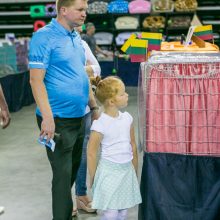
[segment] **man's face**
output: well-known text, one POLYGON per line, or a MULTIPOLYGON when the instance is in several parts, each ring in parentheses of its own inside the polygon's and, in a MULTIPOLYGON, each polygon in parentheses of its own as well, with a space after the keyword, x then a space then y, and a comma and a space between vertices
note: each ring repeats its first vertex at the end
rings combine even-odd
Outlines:
POLYGON ((94 34, 95 34, 95 26, 92 26, 90 30, 91 33, 94 34))
POLYGON ((75 1, 72 6, 68 7, 65 7, 64 12, 63 10, 63 15, 65 18, 65 19, 69 25, 75 27, 83 25, 86 18, 86 11, 88 7, 87 1, 83 0, 75 0, 75 1))

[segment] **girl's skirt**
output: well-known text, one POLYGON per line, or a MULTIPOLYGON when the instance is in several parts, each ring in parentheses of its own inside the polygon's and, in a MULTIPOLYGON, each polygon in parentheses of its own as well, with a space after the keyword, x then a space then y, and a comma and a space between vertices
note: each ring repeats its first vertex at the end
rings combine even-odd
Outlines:
POLYGON ((99 209, 103 210, 112 209, 117 209, 117 210, 130 208, 142 202, 140 192, 139 186, 137 178, 132 162, 121 164, 115 163, 107 160, 101 159, 99 162, 96 172, 92 189, 93 196, 92 207, 94 209, 99 209))

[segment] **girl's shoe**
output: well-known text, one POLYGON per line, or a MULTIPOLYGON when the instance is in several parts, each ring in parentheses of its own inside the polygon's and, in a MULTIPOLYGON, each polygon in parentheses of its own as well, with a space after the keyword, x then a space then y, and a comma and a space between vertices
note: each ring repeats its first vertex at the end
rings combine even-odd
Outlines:
POLYGON ((85 211, 89 213, 94 213, 98 210, 94 209, 91 208, 91 203, 93 202, 89 201, 86 203, 83 201, 79 199, 81 198, 77 197, 76 198, 77 208, 85 211))

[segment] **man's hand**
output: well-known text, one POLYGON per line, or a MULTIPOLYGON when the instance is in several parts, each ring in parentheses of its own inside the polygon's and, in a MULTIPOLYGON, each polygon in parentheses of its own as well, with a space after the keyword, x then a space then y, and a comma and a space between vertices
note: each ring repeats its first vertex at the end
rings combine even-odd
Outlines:
POLYGON ((5 129, 10 123, 10 119, 11 121, 10 115, 8 109, 0 109, 0 122, 3 129, 5 129))
POLYGON ((103 50, 102 53, 104 56, 108 57, 112 57, 113 55, 114 54, 110 51, 103 50))
POLYGON ((46 135, 47 137, 47 142, 49 142, 51 138, 52 139, 54 138, 55 128, 54 118, 52 117, 46 117, 44 118, 43 119, 41 124, 41 128, 40 137, 43 139, 46 135))

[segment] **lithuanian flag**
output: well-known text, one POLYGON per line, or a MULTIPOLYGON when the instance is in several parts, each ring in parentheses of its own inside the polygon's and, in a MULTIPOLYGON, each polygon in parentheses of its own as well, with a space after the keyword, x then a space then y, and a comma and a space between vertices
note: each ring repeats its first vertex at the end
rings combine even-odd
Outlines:
POLYGON ((213 40, 213 36, 212 25, 206 25, 204 26, 197 26, 194 31, 194 35, 195 35, 203 40, 213 40))
POLYGON ((147 54, 148 42, 147 40, 139 39, 132 39, 130 42, 130 46, 126 52, 126 53, 130 55, 131 61, 132 62, 143 62, 147 60, 147 54))
POLYGON ((135 39, 136 39, 136 34, 134 33, 132 33, 125 43, 123 45, 121 48, 122 51, 127 53, 127 51, 129 48, 131 44, 131 41, 135 39))
POLYGON ((141 39, 149 40, 148 41, 148 51, 156 50, 160 50, 161 46, 162 38, 162 34, 160 33, 154 33, 142 32, 141 35, 141 39))

